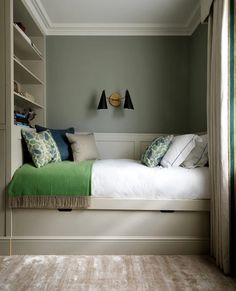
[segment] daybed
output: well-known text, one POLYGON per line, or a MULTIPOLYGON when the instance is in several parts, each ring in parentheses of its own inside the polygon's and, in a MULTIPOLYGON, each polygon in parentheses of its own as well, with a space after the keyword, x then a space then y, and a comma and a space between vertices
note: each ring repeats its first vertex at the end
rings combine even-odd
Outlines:
POLYGON ((149 168, 142 164, 140 161, 128 159, 105 159, 105 160, 89 161, 80 162, 66 161, 49 164, 39 169, 32 164, 25 164, 19 169, 16 172, 8 190, 9 198, 9 206, 13 208, 38 208, 55 209, 59 208, 68 209, 73 209, 88 208, 90 197, 103 198, 108 198, 154 200, 185 199, 189 200, 200 199, 209 199, 208 182, 208 167, 202 167, 191 169, 187 169, 182 167, 166 168, 159 167, 149 168))
MULTIPOLYGON (((96 134, 96 141, 101 157, 105 158, 124 158, 116 162, 121 167, 111 168, 114 161, 108 160, 95 162, 93 171, 92 188, 93 194, 89 208, 84 210, 63 211, 43 209, 12 209, 11 213, 12 221, 11 254, 207 254, 209 249, 209 205, 207 168, 191 170, 179 169, 179 173, 173 170, 168 193, 164 191, 151 191, 149 174, 141 192, 136 192, 136 187, 140 188, 140 181, 144 179, 143 166, 134 160, 140 158, 140 154, 146 146, 158 134, 96 134), (131 180, 131 175, 135 186, 131 191, 131 196, 125 191, 118 190, 122 184, 127 189, 127 181, 131 180), (192 187, 189 191, 184 190, 184 183, 179 183, 182 174, 186 175, 186 180, 192 187), (138 168, 138 173, 130 175, 132 166, 138 168), (118 185, 115 191, 110 192, 111 181, 113 186, 118 185), (117 171, 123 172, 120 178, 117 171)), ((164 169, 144 169, 153 171, 153 175, 161 175, 160 181, 164 184, 164 169)), ((155 179, 153 185, 157 185, 155 179)))

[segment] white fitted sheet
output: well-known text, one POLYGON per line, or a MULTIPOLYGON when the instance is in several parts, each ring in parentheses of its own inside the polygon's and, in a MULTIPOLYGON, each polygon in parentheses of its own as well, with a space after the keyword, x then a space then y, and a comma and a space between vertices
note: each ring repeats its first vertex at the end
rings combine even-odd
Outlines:
POLYGON ((157 199, 161 200, 170 199, 209 199, 208 167, 204 167, 192 169, 187 169, 182 167, 164 168, 159 167, 153 168, 149 168, 142 164, 139 161, 127 159, 108 159, 104 160, 98 160, 94 162, 92 173, 92 194, 94 197, 109 198, 142 199, 157 199))

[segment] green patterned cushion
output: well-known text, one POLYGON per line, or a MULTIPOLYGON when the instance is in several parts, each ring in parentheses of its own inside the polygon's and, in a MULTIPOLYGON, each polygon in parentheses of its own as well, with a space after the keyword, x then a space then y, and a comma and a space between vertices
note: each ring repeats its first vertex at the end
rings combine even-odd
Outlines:
POLYGON ((143 155, 142 154, 141 162, 147 166, 150 167, 157 167, 160 162, 162 158, 165 154, 166 153, 171 142, 173 138, 173 135, 168 135, 170 136, 163 136, 159 137, 152 141, 152 142, 146 149, 143 155))
POLYGON ((33 131, 28 131, 22 130, 22 135, 24 139, 26 142, 28 150, 31 155, 32 159, 34 163, 37 168, 41 167, 51 162, 56 162, 61 161, 61 157, 57 146, 49 130, 38 133, 37 133, 33 131))

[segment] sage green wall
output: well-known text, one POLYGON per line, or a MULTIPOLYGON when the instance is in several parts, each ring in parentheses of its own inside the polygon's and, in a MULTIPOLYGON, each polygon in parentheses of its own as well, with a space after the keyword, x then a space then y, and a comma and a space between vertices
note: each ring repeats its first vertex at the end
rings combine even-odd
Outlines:
POLYGON ((207 89, 207 33, 208 29, 206 24, 202 24, 204 25, 199 25, 190 39, 190 80, 189 111, 189 119, 190 131, 194 132, 195 131, 201 132, 202 131, 206 131, 207 127, 206 99, 207 89))
POLYGON ((48 36, 47 41, 47 123, 49 127, 60 128, 72 126, 82 131, 107 132, 135 132, 139 133, 162 132, 184 133, 189 131, 188 117, 190 82, 190 37, 180 36, 135 37, 101 36, 96 37, 84 36, 48 36), (96 109, 102 90, 106 89, 107 96, 114 92, 120 92, 123 96, 126 88, 130 91, 135 110, 116 109, 110 106, 108 110, 97 111, 96 109))
POLYGON ((189 42, 188 37, 96 37, 52 36, 47 38, 47 113, 48 126, 55 127, 66 127, 72 125, 83 131, 108 132, 184 132, 186 128, 185 111, 188 101, 188 87, 186 83, 188 76, 189 42), (117 91, 124 95, 125 88, 129 89, 135 110, 116 109, 109 106, 108 110, 97 111, 96 109, 102 90, 106 89, 107 95, 117 91))

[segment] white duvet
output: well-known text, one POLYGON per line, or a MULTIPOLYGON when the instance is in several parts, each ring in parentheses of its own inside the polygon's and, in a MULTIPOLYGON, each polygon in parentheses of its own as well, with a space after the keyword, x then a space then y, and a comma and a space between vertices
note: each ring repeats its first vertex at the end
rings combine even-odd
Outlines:
POLYGON ((180 167, 172 168, 163 168, 159 167, 153 168, 149 168, 142 164, 138 161, 125 159, 109 159, 105 160, 98 160, 94 162, 92 173, 92 195, 96 197, 109 198, 143 199, 205 199, 209 198, 208 169, 207 167, 188 169, 180 167))

